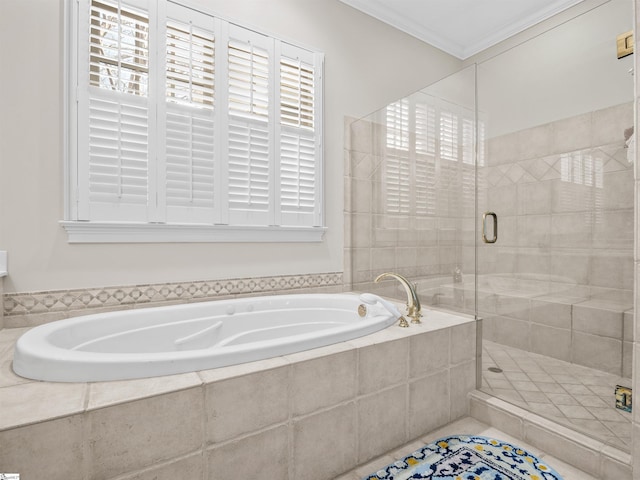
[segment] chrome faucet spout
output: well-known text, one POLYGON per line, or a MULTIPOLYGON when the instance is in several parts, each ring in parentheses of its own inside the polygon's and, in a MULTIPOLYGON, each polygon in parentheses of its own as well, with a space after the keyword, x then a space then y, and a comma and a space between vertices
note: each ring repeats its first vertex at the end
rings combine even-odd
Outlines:
POLYGON ((411 323, 421 323, 420 317, 422 317, 421 306, 416 290, 416 286, 403 276, 399 274, 390 272, 386 272, 376 277, 375 282, 376 283, 385 278, 390 277, 397 279, 403 286, 407 295, 407 314, 411 319, 411 323))

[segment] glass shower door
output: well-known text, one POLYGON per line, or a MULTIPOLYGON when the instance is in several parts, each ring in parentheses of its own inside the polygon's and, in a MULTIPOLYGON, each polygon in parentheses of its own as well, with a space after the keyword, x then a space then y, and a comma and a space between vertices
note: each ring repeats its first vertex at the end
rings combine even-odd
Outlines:
POLYGON ((627 0, 612 0, 478 65, 478 108, 485 130, 484 145, 479 145, 478 174, 478 229, 492 228, 496 216, 499 234, 496 243, 485 243, 478 235, 478 314, 482 319, 483 342, 482 389, 494 395, 627 450, 631 438, 629 414, 615 408, 615 385, 630 385, 632 325, 634 180, 628 145, 633 128, 633 81, 630 58, 616 59, 615 36, 632 28, 632 4, 627 0))
POLYGON ((394 298, 405 298, 399 282, 373 282, 376 277, 385 272, 399 273, 416 284, 422 304, 471 314, 475 314, 475 142, 476 120, 475 95, 475 66, 471 66, 405 98, 396 100, 379 111, 349 124, 350 147, 348 151, 347 203, 348 247, 345 253, 350 270, 352 288, 356 291, 367 291, 394 298))

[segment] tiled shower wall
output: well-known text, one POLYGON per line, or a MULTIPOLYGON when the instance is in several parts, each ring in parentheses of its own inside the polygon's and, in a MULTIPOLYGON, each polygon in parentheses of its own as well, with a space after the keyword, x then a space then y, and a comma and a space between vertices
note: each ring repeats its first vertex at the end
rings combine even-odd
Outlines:
POLYGON ((572 286, 584 286, 630 292, 633 282, 632 261, 633 233, 633 166, 628 162, 623 131, 633 126, 633 105, 629 103, 501 136, 488 141, 487 165, 479 169, 479 204, 499 214, 500 241, 494 245, 481 246, 479 253, 479 268, 482 273, 553 276, 554 281, 572 286))
POLYGON ((634 192, 633 165, 628 161, 623 132, 633 126, 633 104, 623 104, 494 138, 488 141, 487 164, 479 169, 478 190, 480 209, 497 212, 499 219, 499 241, 492 245, 479 245, 478 256, 480 277, 478 288, 479 313, 485 319, 483 337, 500 343, 626 376, 631 376, 633 257, 634 233, 634 192))
MULTIPOLYGON (((439 285, 443 282, 451 284, 456 270, 466 277, 474 275, 474 190, 469 188, 473 181, 473 169, 471 165, 456 166, 444 175, 439 175, 433 187, 436 214, 428 216, 388 214, 384 206, 385 176, 385 126, 377 119, 379 113, 359 120, 345 119, 345 284, 354 291, 369 291, 404 299, 404 293, 398 282, 386 281, 379 284, 372 283, 378 274, 389 271, 399 273, 413 281, 418 281, 418 292, 426 305, 438 304, 439 285)), ((408 173, 407 182, 412 182, 412 174, 408 173)))

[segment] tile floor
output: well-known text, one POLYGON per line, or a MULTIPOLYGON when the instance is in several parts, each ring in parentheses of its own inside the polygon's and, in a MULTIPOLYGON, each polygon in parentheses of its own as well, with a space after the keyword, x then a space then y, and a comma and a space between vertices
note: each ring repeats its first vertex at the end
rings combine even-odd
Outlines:
POLYGON ((448 435, 459 434, 479 435, 491 437, 517 445, 543 459, 559 473, 566 480, 597 480, 596 478, 566 463, 551 456, 540 450, 470 417, 465 417, 428 434, 419 440, 404 446, 340 476, 336 480, 359 480, 389 464, 404 457, 425 445, 437 439, 448 435))
POLYGON ((597 370, 487 341, 483 341, 483 391, 545 417, 579 431, 628 452, 631 445, 631 414, 615 408, 614 390, 616 385, 631 386, 631 380, 597 370), (491 372, 489 367, 498 367, 503 372, 491 372))

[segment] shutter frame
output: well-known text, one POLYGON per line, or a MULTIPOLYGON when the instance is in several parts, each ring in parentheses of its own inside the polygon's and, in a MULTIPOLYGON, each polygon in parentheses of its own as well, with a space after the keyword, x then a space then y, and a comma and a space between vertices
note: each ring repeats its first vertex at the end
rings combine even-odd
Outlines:
MULTIPOLYGON (((168 0, 78 0, 69 4, 67 20, 77 18, 69 32, 70 47, 75 49, 68 62, 72 67, 67 92, 71 100, 67 120, 71 130, 65 150, 70 153, 65 203, 65 227, 72 236, 72 222, 87 222, 103 233, 110 224, 117 230, 123 225, 184 224, 214 226, 234 223, 245 232, 280 225, 283 232, 309 228, 322 233, 322 175, 322 107, 323 55, 256 32, 168 0), (92 82, 90 63, 101 64, 90 51, 89 35, 92 2, 125 6, 133 11, 144 13, 146 34, 132 41, 145 41, 143 55, 133 46, 129 51, 131 62, 122 64, 122 68, 134 71, 131 77, 124 76, 113 92, 100 91, 100 81, 92 82), (215 60, 213 79, 202 77, 192 82, 191 101, 207 103, 213 91, 213 109, 202 108, 189 114, 189 105, 166 103, 165 73, 168 65, 180 63, 186 49, 179 48, 165 55, 166 19, 185 21, 172 13, 180 10, 190 18, 201 17, 214 26, 215 60), (261 58, 263 86, 255 89, 252 108, 249 112, 226 111, 234 92, 223 79, 229 75, 228 67, 217 59, 229 56, 227 41, 239 32, 247 37, 263 39, 268 60, 261 58), (234 151, 228 147, 243 132, 255 139, 257 177, 250 181, 259 186, 255 209, 234 206, 232 186, 234 151), (295 72, 285 58, 281 64, 281 52, 303 52, 308 68, 295 72), (194 199, 207 202, 206 208, 193 208, 182 201, 187 188, 192 190, 194 199), (280 94, 293 103, 281 109, 280 94), (185 164, 187 155, 192 155, 187 176, 185 164), (118 152, 107 145, 108 141, 120 145, 118 152), (212 91, 199 80, 213 83, 212 91), (122 192, 115 192, 115 176, 122 192), (146 69, 140 76, 137 69, 140 64, 146 69), (205 153, 207 162, 196 157, 205 153), (86 121, 93 112, 93 123, 86 121), (286 70, 281 78, 280 67, 286 70), (114 137, 110 131, 121 132, 114 137), (102 108, 110 101, 110 108, 102 108)), ((168 72, 169 96, 182 95, 185 91, 180 84, 188 78, 187 70, 176 69, 168 72)), ((193 58, 202 58, 207 46, 194 46, 193 58)), ((187 45, 177 38, 177 48, 187 45)), ((169 23, 170 34, 175 25, 169 23)))

